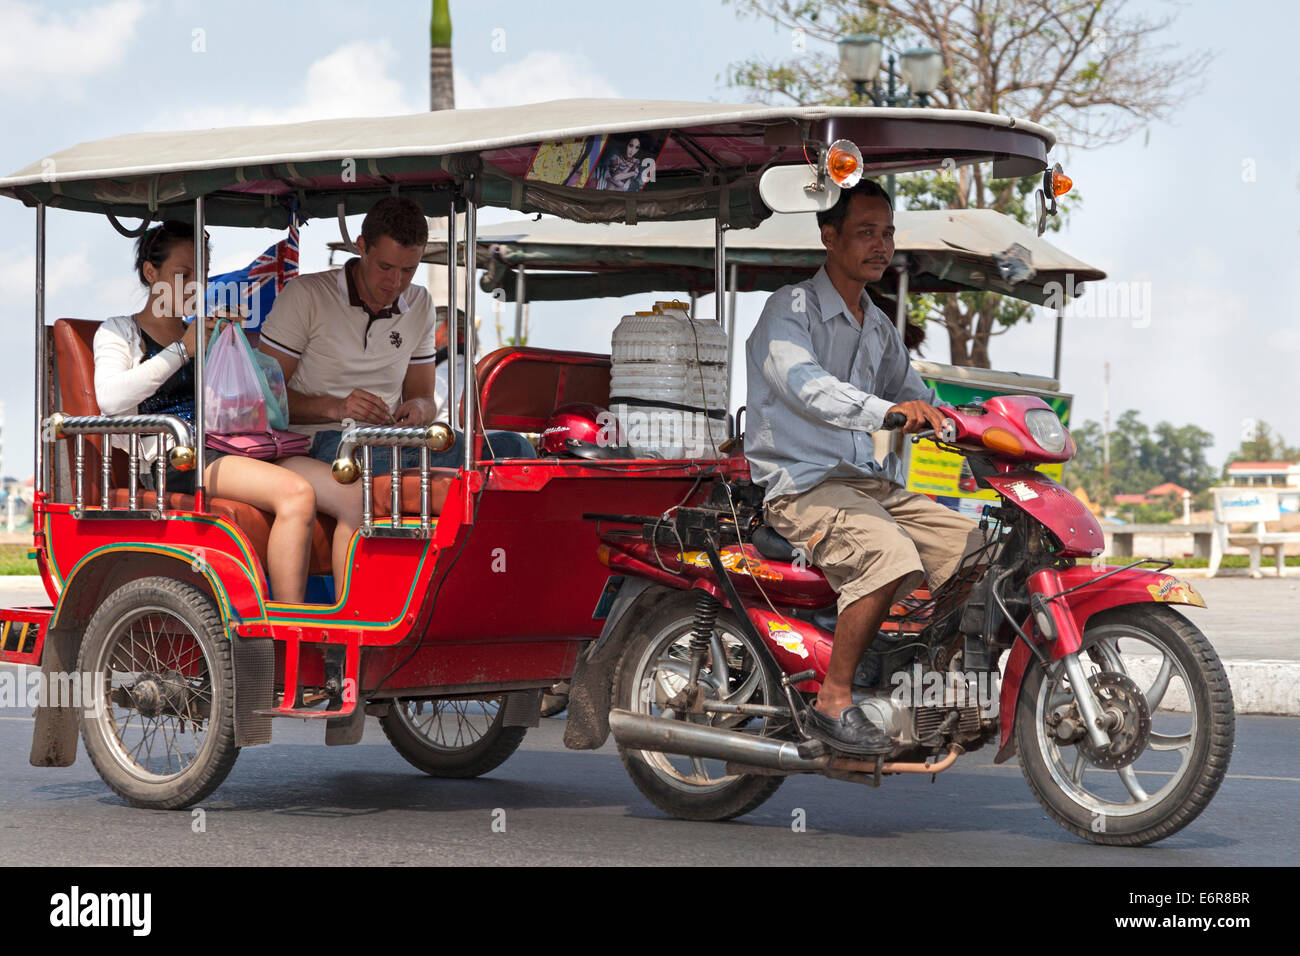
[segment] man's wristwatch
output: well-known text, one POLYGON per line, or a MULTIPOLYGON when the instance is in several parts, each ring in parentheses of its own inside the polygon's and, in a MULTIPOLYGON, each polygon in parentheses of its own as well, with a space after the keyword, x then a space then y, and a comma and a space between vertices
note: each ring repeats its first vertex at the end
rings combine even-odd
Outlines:
POLYGON ((189 360, 190 356, 187 348, 182 340, 178 339, 174 344, 183 362, 189 360))

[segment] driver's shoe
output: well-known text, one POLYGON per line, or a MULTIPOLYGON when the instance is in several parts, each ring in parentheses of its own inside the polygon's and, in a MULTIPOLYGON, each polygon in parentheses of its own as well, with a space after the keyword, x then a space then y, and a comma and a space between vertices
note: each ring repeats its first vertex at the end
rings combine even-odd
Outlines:
POLYGON ((814 705, 807 708, 804 719, 806 729, 809 735, 827 744, 832 750, 858 755, 881 755, 889 753, 894 747, 893 740, 868 719, 859 706, 854 705, 844 709, 838 719, 822 713, 814 705))

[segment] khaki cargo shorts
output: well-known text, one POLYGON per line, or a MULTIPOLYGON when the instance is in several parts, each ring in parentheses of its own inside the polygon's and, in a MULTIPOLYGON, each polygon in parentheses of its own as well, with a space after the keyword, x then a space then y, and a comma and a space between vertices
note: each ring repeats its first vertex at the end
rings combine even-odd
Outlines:
POLYGON ((964 554, 982 547, 984 536, 974 521, 917 493, 910 492, 886 479, 864 478, 829 478, 803 494, 778 496, 765 503, 766 523, 809 557, 808 562, 822 571, 837 594, 840 613, 859 599, 900 578, 892 600, 899 600, 927 580, 932 590, 952 576, 964 554))

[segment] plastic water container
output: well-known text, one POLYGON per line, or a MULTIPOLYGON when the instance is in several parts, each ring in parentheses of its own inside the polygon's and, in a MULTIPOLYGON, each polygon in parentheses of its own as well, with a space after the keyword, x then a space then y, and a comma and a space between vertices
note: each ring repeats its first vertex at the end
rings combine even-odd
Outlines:
POLYGON ((727 337, 716 322, 691 320, 687 303, 658 301, 652 310, 623 317, 612 337, 611 410, 618 417, 634 453, 641 457, 673 458, 714 457, 714 448, 725 440, 727 337), (722 412, 724 417, 710 418, 705 412, 722 412))

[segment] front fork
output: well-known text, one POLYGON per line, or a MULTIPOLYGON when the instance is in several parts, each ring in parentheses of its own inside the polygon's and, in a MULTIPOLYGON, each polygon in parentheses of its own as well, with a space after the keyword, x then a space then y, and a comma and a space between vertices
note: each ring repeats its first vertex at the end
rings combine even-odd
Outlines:
POLYGON ((1082 644, 1082 634, 1074 617, 1062 596, 1063 589, 1058 571, 1045 567, 1030 576, 1027 583, 1033 620, 1038 634, 1048 643, 1051 657, 1062 661, 1090 741, 1094 747, 1101 749, 1108 748, 1111 742, 1101 707, 1086 676, 1079 656, 1082 644))

